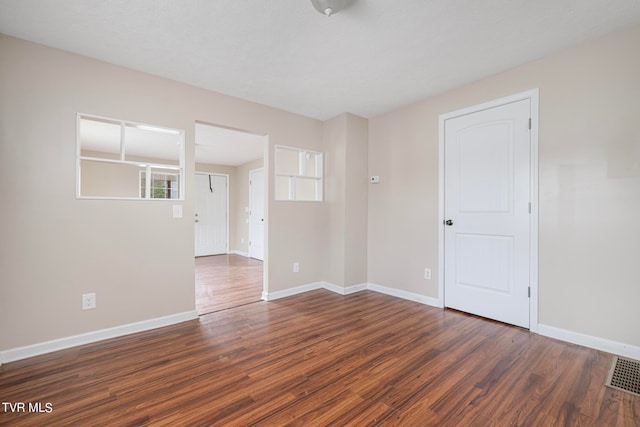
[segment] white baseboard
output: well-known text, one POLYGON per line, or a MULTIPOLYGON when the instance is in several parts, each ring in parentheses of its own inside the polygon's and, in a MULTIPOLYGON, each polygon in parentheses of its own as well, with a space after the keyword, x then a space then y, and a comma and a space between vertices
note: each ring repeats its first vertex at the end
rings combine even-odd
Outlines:
POLYGON ((370 290, 392 296, 440 308, 444 308, 442 304, 438 299, 422 295, 374 284, 370 283, 365 283, 344 287, 327 282, 321 281, 299 286, 284 290, 271 293, 263 293, 262 299, 266 301, 270 301, 318 289, 325 289, 342 295, 346 295, 366 290, 370 290))
POLYGON ((350 286, 346 287, 339 286, 328 282, 321 282, 323 288, 328 290, 342 295, 346 295, 362 291, 367 289, 367 284, 365 283, 350 286))
POLYGON ((367 284, 361 284, 349 286, 345 288, 328 282, 320 281, 288 289, 267 294, 263 292, 261 300, 270 301, 318 289, 325 289, 342 295, 346 295, 368 289, 367 288, 367 284))
POLYGON ((393 288, 390 288, 375 284, 371 283, 367 283, 367 289, 388 295, 416 302, 435 307, 439 308, 443 308, 443 304, 439 299, 426 296, 414 293, 393 288))
POLYGON ((229 253, 227 254, 233 254, 245 257, 249 257, 249 255, 248 253, 237 250, 231 250, 227 252, 229 253))
POLYGON ((7 350, 0 351, 0 365, 6 363, 60 350, 126 335, 153 329, 187 321, 197 319, 198 315, 196 311, 191 311, 142 321, 114 327, 86 333, 40 343, 7 350))
MULTIPOLYGON (((0 351, 0 364, 11 362, 59 350, 162 327, 198 318, 197 311, 190 311, 100 330, 8 350, 0 351)), ((365 290, 369 290, 439 308, 444 308, 439 299, 410 292, 386 287, 371 283, 366 283, 344 287, 326 282, 316 282, 272 293, 263 293, 262 300, 271 301, 318 289, 325 289, 342 295, 346 295, 365 290)), ((555 327, 542 324, 538 324, 538 334, 629 358, 640 360, 640 347, 596 337, 555 327)))
POLYGON ((286 297, 291 296, 310 291, 323 288, 323 282, 315 282, 309 284, 298 286, 296 287, 270 293, 263 292, 262 296, 262 300, 271 301, 286 297))
POLYGON ((538 324, 538 333, 541 335, 569 342, 587 347, 622 356, 638 360, 640 360, 640 347, 588 335, 558 328, 542 324, 538 324))

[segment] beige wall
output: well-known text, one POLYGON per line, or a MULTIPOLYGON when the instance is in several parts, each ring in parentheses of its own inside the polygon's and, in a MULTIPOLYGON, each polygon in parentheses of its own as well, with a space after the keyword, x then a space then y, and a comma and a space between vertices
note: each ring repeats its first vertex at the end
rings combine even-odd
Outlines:
MULTIPOLYGON (((639 346, 636 307, 640 294, 635 266, 640 252, 640 134, 637 123, 640 112, 640 58, 637 54, 639 27, 546 58, 369 120, 345 113, 326 123, 0 35, 0 178, 15 185, 3 187, 0 257, 0 351, 194 309, 193 240, 194 125, 196 120, 269 135, 269 147, 264 162, 269 194, 273 194, 273 147, 277 144, 325 152, 325 203, 277 201, 267 196, 267 246, 265 268, 269 293, 324 280, 343 286, 367 282, 438 298, 438 115, 526 90, 540 87, 540 183, 539 318, 543 324, 639 346), (172 201, 132 201, 76 200, 75 195, 75 119, 78 112, 186 129, 186 196, 183 219, 172 219, 172 201), (81 311, 80 294, 97 292, 97 310, 81 311), (370 186, 367 181, 368 175, 380 175, 381 183, 370 186), (425 266, 433 269, 433 281, 422 279, 425 266), (300 273, 292 273, 292 262, 300 262, 300 273)), ((240 226, 244 205, 235 199, 235 239, 243 233, 240 226)), ((236 170, 234 179, 240 187, 241 174, 236 170)))
POLYGON ((345 194, 344 171, 346 167, 346 154, 344 146, 346 139, 346 115, 342 114, 324 123, 323 138, 325 152, 324 163, 325 168, 324 189, 324 202, 327 213, 325 220, 325 226, 327 230, 326 250, 327 256, 326 272, 324 277, 327 282, 340 286, 344 286, 345 254, 344 238, 345 228, 344 214, 346 201, 345 194))
MULTIPOLYGON (((269 150, 265 162, 268 171, 273 168, 272 155, 274 143, 322 151, 322 122, 275 109, 0 35, 0 178, 13 186, 3 186, 3 208, 0 253, 0 351, 125 324, 194 310, 194 246, 193 241, 194 127, 196 120, 269 135, 269 150), (183 219, 172 219, 172 201, 76 200, 75 194, 76 117, 79 112, 186 130, 186 196, 183 219), (81 311, 81 293, 97 292, 97 310, 81 311)), ((269 201, 267 208, 267 234, 278 237, 270 240, 266 252, 270 266, 266 273, 270 292, 320 280, 322 254, 315 243, 323 238, 318 225, 323 212, 320 204, 295 204, 269 201), (291 273, 291 264, 298 260, 304 268, 297 274, 291 273)), ((273 192, 273 179, 269 176, 269 191, 273 192)))
POLYGON ((351 114, 347 114, 347 134, 345 151, 346 151, 347 166, 344 172, 345 180, 345 199, 347 204, 345 213, 345 286, 367 283, 367 237, 368 193, 369 189, 368 172, 368 120, 351 114))
POLYGON ((438 118, 440 114, 534 88, 540 88, 539 170, 539 319, 542 324, 633 345, 640 346, 640 334, 637 304, 640 294, 637 266, 640 254, 640 103, 640 31, 637 27, 554 55, 372 119, 369 130, 369 174, 382 176, 380 184, 369 186, 368 282, 438 298, 438 118), (434 279, 430 281, 422 279, 425 266, 433 269, 434 279))
POLYGON ((82 197, 91 197, 140 198, 140 172, 146 170, 136 165, 104 162, 86 160, 82 160, 80 164, 80 179, 81 193, 82 197))
POLYGON ((324 280, 335 285, 346 287, 367 282, 367 202, 368 188, 367 165, 368 120, 351 114, 344 113, 324 123, 323 139, 325 152, 325 191, 326 225, 327 265, 324 280))

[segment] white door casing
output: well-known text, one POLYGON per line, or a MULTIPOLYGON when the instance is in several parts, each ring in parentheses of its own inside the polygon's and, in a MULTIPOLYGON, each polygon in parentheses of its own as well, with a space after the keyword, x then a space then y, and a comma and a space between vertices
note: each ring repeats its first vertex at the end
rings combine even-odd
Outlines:
POLYGON ((228 252, 228 176, 219 174, 196 173, 195 228, 195 256, 202 256, 223 254, 228 252))
POLYGON ((265 201, 264 196, 265 190, 264 169, 258 169, 249 171, 249 175, 250 189, 249 187, 250 201, 249 232, 249 257, 261 260, 264 260, 264 205, 265 201))
POLYGON ((537 278, 537 90, 441 116, 441 234, 441 298, 444 306, 536 330, 537 320, 537 278))

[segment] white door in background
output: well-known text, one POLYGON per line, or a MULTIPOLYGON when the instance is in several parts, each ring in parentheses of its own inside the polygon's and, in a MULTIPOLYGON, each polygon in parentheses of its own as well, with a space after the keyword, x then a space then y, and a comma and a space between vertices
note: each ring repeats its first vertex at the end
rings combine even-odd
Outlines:
POLYGON ((195 256, 201 256, 223 254, 228 252, 228 187, 227 183, 228 177, 223 175, 196 173, 195 230, 195 256))
POLYGON ((249 179, 250 185, 250 206, 249 229, 249 257, 264 260, 264 203, 265 205, 264 192, 265 187, 264 178, 264 169, 251 170, 249 179))
POLYGON ((447 119, 444 123, 445 140, 444 159, 444 296, 445 306, 529 329, 530 225, 530 135, 531 99, 527 99, 447 119))

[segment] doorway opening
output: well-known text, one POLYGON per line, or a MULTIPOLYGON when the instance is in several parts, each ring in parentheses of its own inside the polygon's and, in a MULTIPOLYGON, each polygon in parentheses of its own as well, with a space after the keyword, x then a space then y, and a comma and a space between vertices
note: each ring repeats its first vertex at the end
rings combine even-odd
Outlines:
POLYGON ((202 315, 260 301, 265 290, 264 262, 267 262, 265 229, 267 225, 266 204, 266 179, 256 183, 253 172, 266 170, 265 160, 268 147, 268 136, 197 121, 195 127, 195 199, 194 238, 196 311, 202 315), (256 198, 254 194, 256 185, 260 187, 262 198, 256 198), (256 217, 261 227, 255 227, 256 217), (257 252, 251 246, 262 249, 257 252))

